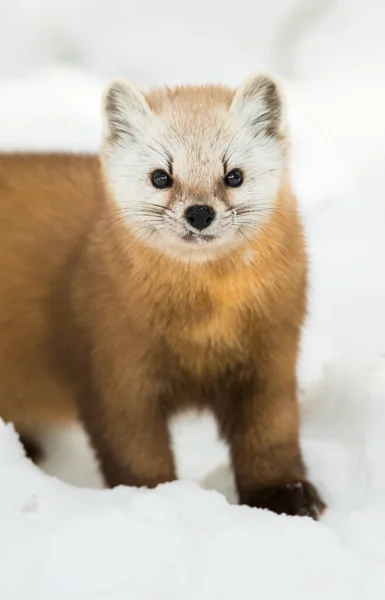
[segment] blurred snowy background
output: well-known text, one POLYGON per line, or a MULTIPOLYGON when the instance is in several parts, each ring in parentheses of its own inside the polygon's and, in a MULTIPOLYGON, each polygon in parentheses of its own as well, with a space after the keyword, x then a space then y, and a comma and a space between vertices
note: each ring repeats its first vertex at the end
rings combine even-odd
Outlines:
MULTIPOLYGON (((108 78, 124 75, 142 87, 166 83, 215 81, 235 85, 255 70, 269 70, 284 80, 291 128, 294 182, 307 230, 311 269, 310 305, 299 367, 303 421, 302 440, 309 471, 331 507, 321 524, 305 524, 222 505, 218 498, 180 484, 133 497, 134 491, 90 492, 64 487, 34 470, 23 458, 11 431, 0 428, 0 489, 0 542, 0 584, 6 592, 4 600, 28 596, 31 600, 50 598, 211 599, 255 598, 257 586, 264 600, 283 599, 373 600, 385 598, 385 117, 385 3, 381 0, 200 0, 187 2, 175 0, 0 0, 0 150, 44 150, 97 151, 100 143, 100 93, 108 78)), ((173 429, 181 476, 198 480, 204 487, 220 489, 233 502, 234 495, 224 447, 217 443, 212 421, 189 419, 176 423, 173 429)), ((78 485, 100 486, 100 479, 81 434, 72 432, 52 432, 44 437, 48 452, 46 471, 78 485)))

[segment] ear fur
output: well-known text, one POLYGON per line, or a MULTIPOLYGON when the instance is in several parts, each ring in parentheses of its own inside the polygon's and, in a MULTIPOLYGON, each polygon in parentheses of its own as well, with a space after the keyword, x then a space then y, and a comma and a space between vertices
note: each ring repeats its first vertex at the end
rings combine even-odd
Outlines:
POLYGON ((103 101, 103 111, 105 131, 105 135, 108 141, 112 142, 116 142, 123 137, 128 136, 135 138, 136 133, 140 131, 146 119, 152 113, 143 94, 137 88, 127 81, 123 79, 117 79, 112 81, 104 92, 103 101))
POLYGON ((263 132, 270 137, 274 137, 280 140, 285 134, 284 111, 284 100, 282 92, 278 83, 270 75, 258 74, 247 79, 241 84, 236 92, 230 108, 231 113, 240 117, 249 123, 256 137, 263 132))

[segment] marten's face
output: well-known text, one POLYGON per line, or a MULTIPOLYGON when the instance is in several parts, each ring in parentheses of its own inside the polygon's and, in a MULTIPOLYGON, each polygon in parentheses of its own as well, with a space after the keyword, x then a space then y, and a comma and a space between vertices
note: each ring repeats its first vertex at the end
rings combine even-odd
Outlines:
POLYGON ((172 90, 157 90, 145 97, 126 82, 114 82, 107 91, 105 101, 106 133, 103 156, 104 168, 109 188, 129 228, 143 241, 181 260, 208 260, 231 250, 235 245, 245 244, 262 230, 265 223, 272 217, 286 162, 286 141, 282 115, 282 100, 275 83, 269 77, 259 76, 249 80, 235 93, 225 88, 209 86, 199 88, 183 87, 172 90))

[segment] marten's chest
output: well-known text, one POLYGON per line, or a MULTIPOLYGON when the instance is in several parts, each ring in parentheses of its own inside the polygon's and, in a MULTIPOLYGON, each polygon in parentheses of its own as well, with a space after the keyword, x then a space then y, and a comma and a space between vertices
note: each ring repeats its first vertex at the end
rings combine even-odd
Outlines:
POLYGON ((171 308, 167 321, 168 326, 163 335, 167 345, 185 369, 203 373, 208 370, 217 370, 221 366, 240 360, 250 352, 261 315, 261 301, 263 304, 263 289, 253 278, 233 278, 233 281, 215 281, 192 292, 171 308))

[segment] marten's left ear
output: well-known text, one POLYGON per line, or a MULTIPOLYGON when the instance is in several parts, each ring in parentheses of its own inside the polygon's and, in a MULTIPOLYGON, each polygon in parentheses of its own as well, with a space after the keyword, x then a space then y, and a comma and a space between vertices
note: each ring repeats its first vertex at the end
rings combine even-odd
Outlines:
POLYGON ((151 114, 151 110, 143 94, 127 81, 122 79, 118 79, 111 82, 104 93, 103 100, 103 111, 105 130, 105 135, 108 141, 113 143, 123 138, 128 137, 134 140, 143 130, 147 119, 151 114))
POLYGON ((254 132, 255 136, 264 133, 270 137, 282 138, 285 133, 284 102, 283 95, 277 82, 270 76, 262 74, 253 76, 247 79, 237 90, 230 108, 231 113, 238 116, 248 123, 254 132))

